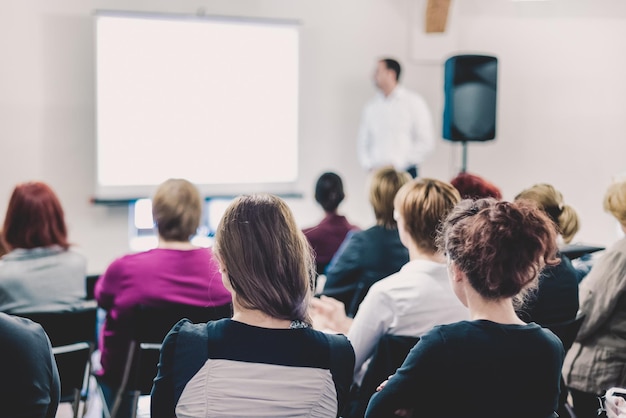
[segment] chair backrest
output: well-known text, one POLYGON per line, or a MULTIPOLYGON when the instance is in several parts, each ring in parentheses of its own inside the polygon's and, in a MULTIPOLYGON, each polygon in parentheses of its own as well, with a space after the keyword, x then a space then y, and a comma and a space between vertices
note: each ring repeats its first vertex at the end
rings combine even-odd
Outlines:
POLYGON ((561 340, 564 347, 566 353, 571 347, 581 326, 584 319, 584 315, 580 315, 574 319, 567 321, 555 324, 548 324, 543 326, 551 331, 561 340))
POLYGON ((348 402, 344 417, 349 418, 363 417, 370 398, 375 392, 378 385, 387 379, 391 375, 401 366, 409 352, 415 345, 419 341, 419 337, 401 336, 386 334, 378 342, 360 386, 357 391, 353 391, 350 401, 348 402))
POLYGON ((232 304, 214 307, 201 307, 177 304, 171 304, 158 307, 139 306, 135 308, 133 324, 133 335, 135 351, 133 364, 129 365, 130 374, 126 388, 127 391, 138 391, 142 394, 149 394, 152 387, 152 383, 157 371, 161 344, 167 334, 177 322, 186 317, 194 323, 201 323, 224 318, 232 317, 232 304))
POLYGON ((90 358, 95 346, 95 340, 96 314, 97 306, 95 301, 89 301, 69 311, 60 311, 20 313, 15 315, 28 318, 40 324, 49 337, 59 373, 61 384, 61 401, 74 401, 76 391, 84 391, 86 382, 85 376, 90 370, 90 358))

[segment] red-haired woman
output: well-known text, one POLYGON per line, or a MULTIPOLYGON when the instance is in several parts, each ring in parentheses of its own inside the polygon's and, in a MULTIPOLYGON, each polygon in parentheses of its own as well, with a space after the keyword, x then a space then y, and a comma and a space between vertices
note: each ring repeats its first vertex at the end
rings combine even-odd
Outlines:
POLYGON ((461 172, 449 182, 459 191, 462 199, 469 199, 494 198, 498 200, 502 199, 502 194, 499 188, 492 183, 479 176, 465 172, 461 172))
POLYGON ((25 312, 37 310, 62 310, 79 303, 85 296, 86 259, 81 255, 71 250, 68 241, 63 209, 57 196, 49 186, 41 182, 29 182, 16 185, 10 199, 4 222, 2 238, 3 243, 9 251, 0 261, 0 311, 11 313, 25 312))
POLYGON ((535 284, 542 266, 557 264, 554 226, 543 212, 529 203, 497 202, 491 198, 476 201, 464 200, 455 207, 444 222, 440 245, 447 255, 450 278, 455 293, 461 302, 469 308, 471 320, 435 327, 421 338, 396 373, 370 401, 366 417, 393 416, 397 410, 413 410, 415 416, 460 417, 553 417, 557 408, 561 370, 564 354, 563 346, 555 335, 534 323, 526 324, 516 316, 513 299, 535 284))

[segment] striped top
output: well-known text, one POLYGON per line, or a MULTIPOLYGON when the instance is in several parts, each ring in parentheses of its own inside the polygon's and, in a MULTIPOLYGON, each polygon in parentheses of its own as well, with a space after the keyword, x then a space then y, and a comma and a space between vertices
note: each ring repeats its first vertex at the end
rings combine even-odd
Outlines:
POLYGON ((193 324, 186 320, 179 322, 166 337, 162 348, 159 369, 152 391, 151 414, 152 418, 223 417, 338 417, 347 397, 351 383, 354 364, 354 351, 345 336, 326 334, 309 328, 287 329, 272 329, 256 327, 229 319, 224 319, 203 324, 193 324))

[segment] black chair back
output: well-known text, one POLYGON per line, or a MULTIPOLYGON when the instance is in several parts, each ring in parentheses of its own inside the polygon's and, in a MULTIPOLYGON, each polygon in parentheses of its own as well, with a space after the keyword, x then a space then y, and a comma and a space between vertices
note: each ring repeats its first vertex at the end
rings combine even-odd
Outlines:
POLYGON ((134 313, 134 339, 136 343, 135 353, 136 361, 131 370, 132 376, 126 389, 137 390, 143 395, 150 393, 154 377, 156 376, 161 344, 165 337, 176 323, 185 317, 194 323, 202 323, 232 316, 232 304, 214 307, 202 307, 174 304, 159 307, 138 306, 134 313))
POLYGON ((27 318, 40 324, 50 339, 58 370, 61 384, 61 402, 72 402, 74 417, 78 417, 79 401, 87 401, 88 377, 91 370, 91 356, 96 344, 95 340, 96 314, 97 306, 95 301, 86 301, 85 303, 68 311, 30 312, 19 313, 15 315, 27 318))
POLYGON ((369 400, 374 393, 379 384, 386 380, 401 366, 409 352, 415 345, 419 341, 419 337, 399 336, 386 334, 380 339, 376 347, 366 372, 359 388, 353 388, 343 418, 350 418, 363 417, 369 400))
POLYGON ((106 418, 116 418, 124 396, 131 396, 131 418, 135 418, 139 396, 149 394, 152 387, 153 380, 156 376, 162 342, 174 325, 182 319, 186 318, 195 323, 201 323, 231 317, 232 313, 232 304, 213 307, 200 307, 181 304, 168 304, 156 307, 148 306, 138 306, 134 309, 133 316, 129 320, 128 326, 132 328, 132 339, 129 347, 121 383, 109 409, 105 403, 104 414, 106 418))
POLYGON ((571 347, 575 339, 584 319, 584 315, 580 315, 574 319, 567 321, 555 324, 551 324, 543 325, 543 327, 548 329, 554 333, 562 342, 566 353, 571 347))

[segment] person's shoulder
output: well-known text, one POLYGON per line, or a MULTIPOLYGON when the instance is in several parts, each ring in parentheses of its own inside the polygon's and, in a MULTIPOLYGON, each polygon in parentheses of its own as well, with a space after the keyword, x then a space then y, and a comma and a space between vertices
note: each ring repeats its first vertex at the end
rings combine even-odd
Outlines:
POLYGON ((309 329, 308 332, 310 336, 317 340, 319 344, 326 346, 329 350, 331 356, 350 356, 354 357, 354 351, 352 345, 346 336, 342 334, 327 333, 311 329, 309 329))
POLYGON ((175 340, 179 341, 182 339, 186 341, 201 339, 206 339, 210 336, 216 336, 216 334, 222 334, 230 321, 226 319, 211 321, 204 323, 194 323, 187 318, 181 320, 175 324, 166 337, 167 340, 175 340))
POLYGON ((368 296, 371 292, 372 296, 380 297, 397 288, 401 284, 400 281, 404 276, 400 271, 383 278, 372 285, 368 291, 368 296))
POLYGON ((9 342, 40 340, 48 339, 45 332, 40 325, 26 318, 2 313, 0 313, 0 341, 2 341, 2 346, 6 348, 9 342))

